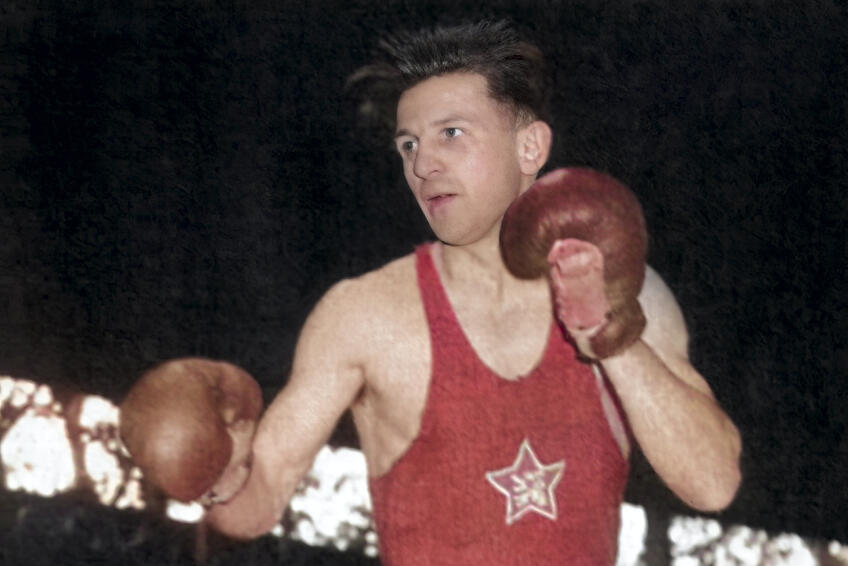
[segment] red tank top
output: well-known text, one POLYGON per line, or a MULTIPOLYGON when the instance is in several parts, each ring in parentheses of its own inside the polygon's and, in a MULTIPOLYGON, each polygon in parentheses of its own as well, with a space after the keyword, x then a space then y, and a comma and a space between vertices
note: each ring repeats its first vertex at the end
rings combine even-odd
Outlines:
POLYGON ((590 366, 576 360, 575 352, 554 323, 542 359, 532 372, 512 382, 499 377, 479 359, 457 321, 430 254, 431 245, 425 244, 416 250, 418 282, 430 330, 432 365, 429 391, 419 433, 407 451, 384 476, 369 480, 382 563, 388 566, 559 565, 594 566, 615 564, 620 507, 629 467, 614 438, 602 408, 598 385, 590 366))

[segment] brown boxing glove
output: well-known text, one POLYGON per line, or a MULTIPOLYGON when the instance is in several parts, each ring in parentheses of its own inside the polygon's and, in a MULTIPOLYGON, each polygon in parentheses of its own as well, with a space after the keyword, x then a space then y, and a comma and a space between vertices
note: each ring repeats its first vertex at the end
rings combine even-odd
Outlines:
POLYGON ((169 361, 146 372, 133 386, 120 406, 120 436, 132 459, 151 482, 172 498, 186 502, 201 499, 208 503, 229 499, 240 487, 247 475, 252 436, 263 406, 260 387, 251 376, 231 363, 192 358, 169 361))
POLYGON ((588 168, 567 168, 556 170, 542 177, 515 201, 505 214, 500 233, 500 250, 506 266, 517 278, 534 279, 546 275, 550 277, 558 318, 578 344, 581 354, 591 359, 602 359, 618 353, 640 337, 647 322, 637 299, 644 281, 648 238, 641 206, 630 189, 610 176, 588 168))

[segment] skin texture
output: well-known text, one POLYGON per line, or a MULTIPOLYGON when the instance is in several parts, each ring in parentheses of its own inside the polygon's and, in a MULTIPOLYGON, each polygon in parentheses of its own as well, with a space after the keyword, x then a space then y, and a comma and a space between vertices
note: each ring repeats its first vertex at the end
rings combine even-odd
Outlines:
POLYGON ((558 318, 577 342, 583 355, 592 359, 604 359, 622 350, 639 338, 647 322, 637 299, 644 280, 648 237, 640 205, 634 194, 625 186, 608 175, 590 169, 573 168, 556 170, 541 178, 515 201, 506 212, 500 234, 500 246, 505 265, 517 277, 530 279, 550 276, 558 318))
MULTIPOLYGON (((480 359, 502 379, 514 379, 531 371, 543 354, 553 317, 551 285, 544 279, 520 279, 508 271, 500 255, 499 236, 503 216, 511 203, 531 186, 548 156, 551 139, 550 127, 539 121, 522 123, 489 96, 486 81, 480 75, 457 73, 426 79, 405 92, 398 103, 396 141, 408 185, 441 243, 431 249, 435 265, 463 331, 480 359)), ((337 283, 320 300, 302 328, 288 382, 271 403, 259 423, 253 444, 251 472, 242 489, 228 502, 213 507, 206 515, 207 523, 233 538, 252 538, 267 532, 279 519, 298 484, 346 410, 351 409, 371 477, 385 475, 416 439, 426 403, 432 362, 428 328, 416 282, 414 257, 410 254, 364 275, 337 283)), ((686 329, 677 302, 657 274, 648 268, 638 300, 648 322, 638 341, 599 363, 620 399, 636 441, 660 477, 685 503, 702 510, 719 510, 731 501, 739 482, 739 433, 718 405, 705 381, 688 361, 686 329)))
POLYGON ((200 359, 183 359, 158 366, 145 373, 133 386, 121 404, 120 436, 131 456, 147 478, 169 496, 185 502, 200 499, 206 503, 229 499, 239 488, 247 477, 253 432, 262 407, 261 391, 255 381, 244 371, 230 364, 200 359))

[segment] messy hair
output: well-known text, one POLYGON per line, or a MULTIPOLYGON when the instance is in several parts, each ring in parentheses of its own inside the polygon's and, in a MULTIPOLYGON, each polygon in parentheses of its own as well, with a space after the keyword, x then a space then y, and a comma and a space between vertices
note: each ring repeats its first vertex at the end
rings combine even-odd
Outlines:
POLYGON ((376 62, 358 69, 347 81, 347 87, 357 97, 359 116, 367 125, 394 130, 397 102, 404 91, 429 78, 452 73, 476 73, 487 79, 489 95, 513 113, 516 123, 522 125, 537 119, 547 119, 547 102, 548 92, 543 54, 537 47, 520 39, 514 29, 505 21, 482 21, 450 27, 436 27, 413 32, 404 31, 393 35, 380 42, 376 62))

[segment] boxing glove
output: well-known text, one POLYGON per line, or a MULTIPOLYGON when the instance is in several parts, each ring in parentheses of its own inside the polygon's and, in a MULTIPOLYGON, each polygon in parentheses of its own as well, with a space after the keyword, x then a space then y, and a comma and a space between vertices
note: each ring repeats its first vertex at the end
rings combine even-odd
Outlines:
POLYGON ((186 502, 200 499, 204 503, 222 502, 236 493, 247 477, 253 432, 263 407, 260 387, 251 376, 233 364, 203 359, 189 358, 169 361, 146 372, 132 387, 120 405, 119 435, 125 447, 146 478, 168 495, 178 500, 186 502))
POLYGON ((514 201, 504 216, 500 233, 500 249, 506 268, 517 277, 527 280, 549 275, 558 318, 577 344, 582 355, 592 359, 602 359, 618 353, 640 337, 646 323, 638 298, 644 280, 648 237, 640 203, 630 189, 609 175, 588 168, 566 168, 553 171, 542 177, 514 201))

